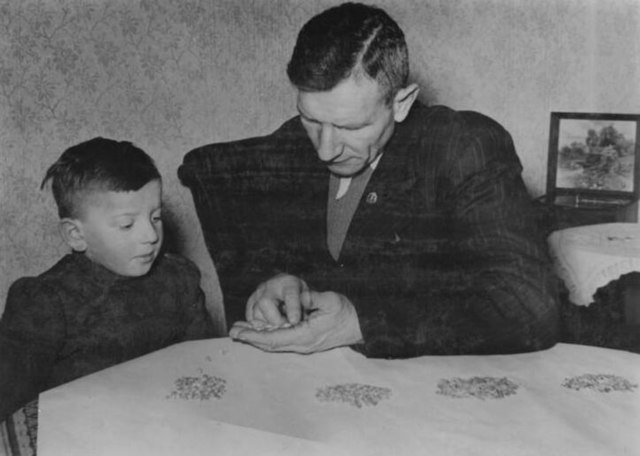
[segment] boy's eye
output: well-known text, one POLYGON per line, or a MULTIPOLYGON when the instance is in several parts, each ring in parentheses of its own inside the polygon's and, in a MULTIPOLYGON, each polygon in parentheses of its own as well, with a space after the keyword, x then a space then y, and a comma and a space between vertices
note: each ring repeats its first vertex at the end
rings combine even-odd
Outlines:
POLYGON ((130 218, 124 218, 120 220, 119 219, 117 226, 120 230, 127 230, 132 228, 134 224, 134 220, 130 218))

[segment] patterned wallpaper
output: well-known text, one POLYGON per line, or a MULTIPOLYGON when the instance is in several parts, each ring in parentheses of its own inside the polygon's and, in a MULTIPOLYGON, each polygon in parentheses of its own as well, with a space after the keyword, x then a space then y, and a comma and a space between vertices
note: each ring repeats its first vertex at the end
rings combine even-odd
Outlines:
MULTIPOLYGON (((165 180, 165 199, 173 247, 198 263, 203 273, 203 284, 211 311, 220 316, 221 299, 213 266, 205 251, 189 193, 177 181, 176 171, 185 152, 202 144, 265 134, 295 113, 293 95, 283 72, 299 28, 313 14, 339 1, 325 0, 0 0, 0 309, 1 313, 9 284, 22 275, 36 275, 51 266, 67 250, 58 237, 53 199, 38 187, 46 169, 66 147, 98 135, 134 142, 155 158, 165 180)), ((423 84, 423 99, 462 109, 476 109, 494 117, 511 131, 525 168, 525 178, 534 195, 544 192, 549 114, 550 110, 620 112, 640 112, 640 3, 635 0, 611 0, 604 6, 595 0, 461 0, 453 3, 436 0, 385 0, 377 2, 395 17, 407 33, 415 79, 423 84)))

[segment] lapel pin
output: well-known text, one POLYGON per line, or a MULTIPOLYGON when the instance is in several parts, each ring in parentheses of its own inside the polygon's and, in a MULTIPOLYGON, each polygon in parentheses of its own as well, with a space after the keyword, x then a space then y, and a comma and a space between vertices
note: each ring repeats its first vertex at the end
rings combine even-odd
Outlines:
POLYGON ((376 192, 370 192, 366 197, 366 203, 371 204, 376 204, 378 197, 376 192))

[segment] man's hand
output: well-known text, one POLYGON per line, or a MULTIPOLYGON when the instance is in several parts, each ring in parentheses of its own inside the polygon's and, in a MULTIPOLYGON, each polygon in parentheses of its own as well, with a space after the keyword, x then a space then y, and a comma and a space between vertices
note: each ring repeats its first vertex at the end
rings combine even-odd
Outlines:
POLYGON ((301 279, 292 275, 280 274, 259 285, 255 292, 248 299, 245 312, 246 321, 256 327, 280 327, 287 324, 294 325, 301 321, 302 311, 301 295, 305 294, 309 289, 306 283, 301 279))
POLYGON ((271 330, 261 330, 249 322, 236 322, 231 329, 229 334, 231 338, 253 345, 266 351, 286 351, 302 353, 310 353, 322 351, 337 347, 355 344, 363 341, 356 312, 352 304, 345 296, 332 292, 326 292, 304 291, 298 298, 304 313, 304 318, 298 323, 288 327, 282 327, 271 330))

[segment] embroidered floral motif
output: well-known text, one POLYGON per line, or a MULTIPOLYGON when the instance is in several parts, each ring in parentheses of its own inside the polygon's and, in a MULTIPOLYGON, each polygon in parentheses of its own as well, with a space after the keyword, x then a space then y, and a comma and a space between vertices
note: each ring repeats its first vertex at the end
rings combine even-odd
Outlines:
POLYGON ((632 383, 628 380, 619 376, 607 374, 585 374, 565 379, 561 386, 578 391, 579 391, 584 389, 607 393, 615 391, 634 392, 632 391, 639 386, 632 383))
POLYGON ((500 378, 492 377, 474 377, 466 379, 455 377, 450 379, 443 379, 438 382, 438 389, 437 394, 439 394, 455 398, 460 398, 475 397, 482 400, 489 399, 501 399, 516 394, 519 385, 505 377, 500 378))

